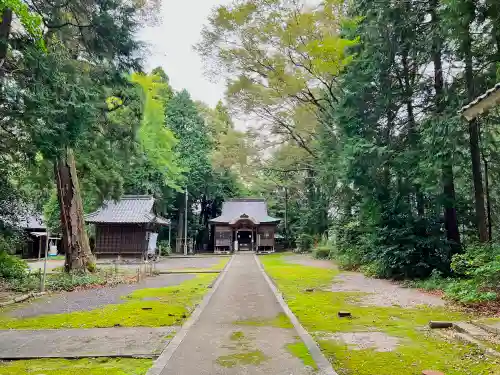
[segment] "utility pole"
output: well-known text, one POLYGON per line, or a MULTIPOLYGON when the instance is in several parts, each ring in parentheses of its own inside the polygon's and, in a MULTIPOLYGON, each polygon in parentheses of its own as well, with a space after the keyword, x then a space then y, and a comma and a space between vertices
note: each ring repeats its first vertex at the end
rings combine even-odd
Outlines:
POLYGON ((187 255, 188 253, 187 242, 187 230, 188 226, 187 222, 188 218, 187 219, 188 207, 188 190, 186 186, 185 193, 185 214, 184 233, 184 255, 187 255))

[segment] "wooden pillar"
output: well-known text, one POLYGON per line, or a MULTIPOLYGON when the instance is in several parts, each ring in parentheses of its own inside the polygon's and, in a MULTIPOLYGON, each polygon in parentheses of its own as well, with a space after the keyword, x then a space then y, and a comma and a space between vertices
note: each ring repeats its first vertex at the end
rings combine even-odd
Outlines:
POLYGON ((39 242, 39 246, 38 249, 39 247, 38 256, 38 260, 42 259, 41 258, 42 242, 41 236, 37 237, 37 238, 39 242))

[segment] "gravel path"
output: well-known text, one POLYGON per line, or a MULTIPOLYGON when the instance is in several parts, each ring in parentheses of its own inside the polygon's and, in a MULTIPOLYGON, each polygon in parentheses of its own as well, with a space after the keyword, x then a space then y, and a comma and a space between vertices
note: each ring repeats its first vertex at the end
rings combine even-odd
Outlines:
POLYGON ((150 328, 136 327, 138 328, 114 328, 39 330, 0 330, 0 359, 42 358, 47 357, 73 358, 78 357, 117 356, 137 356, 154 357, 158 355, 176 327, 150 328))
POLYGON ((28 303, 24 303, 16 309, 9 312, 9 316, 20 318, 32 317, 41 315, 52 314, 67 313, 77 311, 89 311, 110 304, 119 304, 124 302, 121 297, 125 296, 138 289, 162 287, 179 284, 186 280, 193 278, 196 275, 190 274, 170 274, 150 277, 137 284, 124 284, 113 287, 107 287, 80 291, 66 292, 40 298, 28 303))
MULTIPOLYGON (((361 299, 361 305, 372 306, 391 307, 389 306, 415 307, 419 305, 438 306, 445 306, 445 301, 439 297, 421 292, 415 289, 405 288, 398 284, 387 280, 369 278, 358 272, 341 272, 334 280, 331 290, 335 292, 361 292, 369 294, 361 299)), ((285 262, 321 268, 337 268, 333 262, 328 260, 320 260, 314 259, 309 255, 288 255, 284 257, 285 262)))
POLYGON ((297 332, 293 329, 286 329, 265 325, 248 324, 244 325, 234 323, 239 320, 259 321, 273 319, 283 312, 280 306, 259 269, 252 254, 237 254, 218 288, 203 311, 199 319, 191 328, 163 370, 161 375, 249 375, 257 374, 288 375, 310 374, 312 370, 285 350, 285 345, 296 342, 297 332))
POLYGON ((419 305, 438 306, 445 306, 445 301, 439 297, 424 293, 414 289, 409 288, 405 288, 393 282, 386 280, 369 278, 360 273, 351 272, 342 273, 335 278, 331 290, 335 292, 363 292, 369 294, 361 299, 361 305, 369 306, 371 305, 385 307, 395 306, 406 307, 415 307, 419 305))
POLYGON ((330 268, 337 269, 337 267, 332 261, 328 260, 313 259, 310 255, 302 254, 298 254, 296 255, 290 255, 283 258, 285 262, 307 266, 322 268, 330 268))

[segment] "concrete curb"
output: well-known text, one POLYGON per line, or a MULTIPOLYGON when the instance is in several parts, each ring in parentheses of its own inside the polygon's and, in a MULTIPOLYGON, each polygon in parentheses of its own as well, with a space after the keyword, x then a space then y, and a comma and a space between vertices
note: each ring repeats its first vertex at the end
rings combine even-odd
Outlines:
POLYGON ((258 255, 254 255, 254 258, 259 268, 283 310, 292 323, 298 334, 301 339, 307 347, 312 357, 319 369, 318 374, 325 375, 339 375, 332 367, 330 363, 323 354, 318 345, 312 337, 299 322, 297 318, 290 309, 279 291, 272 280, 267 274, 257 256, 258 255))
POLYGON ((233 255, 219 275, 212 288, 204 297, 201 303, 196 308, 191 315, 171 341, 167 345, 149 370, 145 375, 160 375, 163 370, 166 366, 176 350, 182 342, 189 330, 198 320, 201 314, 210 301, 213 295, 217 290, 228 270, 234 258, 233 255))

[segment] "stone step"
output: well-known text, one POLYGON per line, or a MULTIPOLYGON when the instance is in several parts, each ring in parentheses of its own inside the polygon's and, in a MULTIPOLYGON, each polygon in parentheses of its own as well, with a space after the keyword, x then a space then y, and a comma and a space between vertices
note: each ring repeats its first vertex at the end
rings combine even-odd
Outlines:
POLYGON ((475 338, 467 333, 457 331, 454 327, 453 329, 447 329, 439 330, 438 334, 446 338, 463 342, 467 344, 471 344, 476 346, 480 349, 485 353, 491 356, 500 357, 500 353, 496 350, 490 346, 490 344, 484 341, 475 338))
POLYGON ((492 335, 497 336, 500 342, 500 322, 496 322, 486 323, 482 321, 471 321, 471 324, 477 327, 482 330, 486 331, 492 335))
POLYGON ((475 345, 486 352, 487 354, 500 357, 500 337, 487 330, 484 329, 473 322, 455 322, 453 325, 453 329, 443 333, 448 336, 461 341, 475 345))

